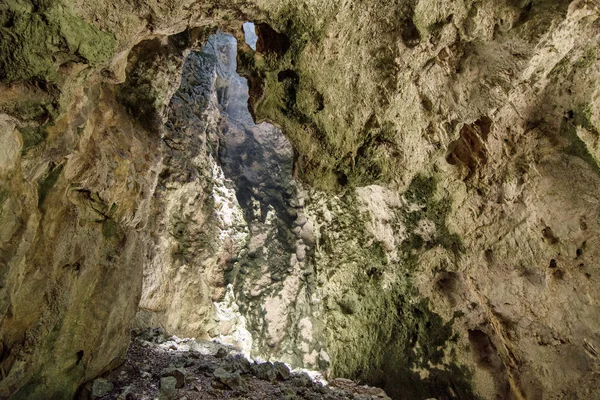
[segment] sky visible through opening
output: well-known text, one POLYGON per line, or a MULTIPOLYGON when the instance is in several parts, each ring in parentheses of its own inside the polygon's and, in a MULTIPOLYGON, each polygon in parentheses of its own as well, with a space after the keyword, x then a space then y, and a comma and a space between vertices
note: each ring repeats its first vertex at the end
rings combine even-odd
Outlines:
POLYGON ((256 45, 258 37, 257 36, 255 31, 255 27, 254 23, 250 22, 246 22, 243 24, 243 28, 245 37, 245 41, 255 52, 256 50, 256 45))

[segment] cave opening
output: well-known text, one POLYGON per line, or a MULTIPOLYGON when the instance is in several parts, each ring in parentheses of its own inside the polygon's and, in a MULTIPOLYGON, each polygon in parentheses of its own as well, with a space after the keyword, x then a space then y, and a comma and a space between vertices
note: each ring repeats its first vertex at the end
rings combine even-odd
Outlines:
MULTIPOLYGON (((217 162, 223 170, 225 178, 231 180, 235 185, 237 198, 247 221, 257 217, 264 224, 270 210, 274 210, 288 226, 296 216, 288 210, 290 201, 295 195, 296 183, 292 177, 293 163, 293 150, 291 144, 279 128, 267 122, 255 123, 248 109, 249 91, 247 79, 237 74, 237 40, 231 35, 220 31, 210 36, 204 49, 198 55, 204 62, 213 63, 216 75, 215 84, 220 121, 216 131, 217 137, 213 147, 217 162)), ((194 58, 188 58, 188 62, 196 62, 194 58)), ((255 37, 251 43, 257 44, 255 37)), ((200 64, 196 64, 198 68, 202 68, 200 64)))
POLYGON ((244 39, 219 30, 209 36, 202 50, 189 52, 184 62, 179 87, 169 102, 163 140, 169 152, 158 184, 170 223, 164 240, 174 242, 171 254, 174 264, 187 269, 195 283, 185 288, 162 275, 163 284, 158 284, 155 276, 146 278, 140 308, 151 326, 164 326, 168 332, 214 340, 240 348, 247 357, 284 362, 291 366, 326 371, 328 364, 324 337, 310 334, 310 343, 301 337, 299 321, 310 321, 317 307, 312 274, 314 245, 311 225, 307 220, 304 209, 305 190, 294 178, 294 149, 280 128, 268 122, 255 122, 249 110, 249 81, 238 73, 238 46, 245 46, 245 51, 285 52, 290 44, 267 25, 247 22, 243 25, 244 39), (157 319, 154 305, 161 293, 171 290, 178 298, 157 319), (183 184, 193 187, 193 191, 174 191, 169 189, 183 184), (195 317, 183 313, 182 308, 192 308, 196 301, 195 317), (295 310, 297 298, 305 299, 301 309, 295 310), (178 209, 168 204, 187 204, 178 209))
MULTIPOLYGON (((432 341, 441 346, 450 337, 449 330, 426 306, 411 307, 408 303, 409 294, 401 287, 382 289, 391 274, 388 257, 380 244, 372 241, 365 229, 365 210, 358 203, 372 201, 350 191, 342 199, 327 197, 294 180, 295 150, 280 128, 268 122, 256 122, 251 112, 252 100, 253 78, 239 75, 245 72, 242 57, 282 57, 290 48, 290 40, 264 23, 242 25, 244 36, 218 31, 208 37, 202 51, 192 51, 184 61, 179 89, 174 93, 168 107, 163 139, 172 153, 166 158, 165 167, 170 173, 161 175, 158 198, 163 199, 170 224, 165 240, 171 243, 170 254, 174 268, 158 280, 154 275, 147 278, 140 308, 144 310, 156 309, 155 300, 165 292, 172 293, 173 300, 149 326, 165 326, 167 332, 183 336, 214 340, 238 348, 250 359, 283 362, 290 366, 348 378, 383 388, 397 398, 404 392, 443 393, 447 384, 460 378, 436 372, 427 382, 405 366, 415 364, 419 358, 431 359, 438 351, 423 350, 414 356, 415 349, 432 341), (324 211, 308 208, 320 199, 328 201, 324 211), (348 353, 344 348, 349 343, 364 352, 348 353), (348 245, 358 248, 346 251, 348 245), (372 270, 383 272, 367 274, 372 270)), ((281 88, 281 106, 291 111, 295 106, 300 77, 289 65, 282 69, 267 71, 272 74, 270 83, 281 88)))
MULTIPOLYGON (((216 76, 215 83, 220 121, 216 130, 216 140, 213 146, 215 160, 222 173, 222 185, 233 187, 240 210, 247 228, 246 243, 240 245, 241 250, 233 256, 225 271, 225 281, 237 300, 240 313, 244 315, 250 331, 254 333, 253 352, 259 356, 265 354, 265 349, 277 346, 281 341, 279 337, 283 332, 272 332, 268 335, 270 343, 261 344, 261 327, 268 323, 269 316, 263 316, 263 307, 274 294, 283 290, 286 280, 292 277, 294 270, 300 274, 302 267, 297 266, 291 256, 297 254, 297 249, 306 247, 296 227, 302 227, 305 219, 298 196, 299 188, 293 177, 294 152, 290 143, 279 128, 267 122, 255 123, 248 109, 249 91, 247 80, 237 73, 237 41, 235 36, 219 31, 209 37, 207 44, 199 55, 205 61, 214 62, 216 76), (247 290, 255 285, 267 275, 270 282, 252 293, 247 290)), ((256 49, 257 38, 253 31, 253 26, 247 23, 244 28, 247 45, 256 49)), ((270 318, 270 324, 280 323, 277 319, 286 317, 277 314, 285 310, 278 310, 270 318)), ((269 357, 280 358, 280 348, 268 353, 269 357)), ((301 363, 290 363, 296 366, 301 363)))

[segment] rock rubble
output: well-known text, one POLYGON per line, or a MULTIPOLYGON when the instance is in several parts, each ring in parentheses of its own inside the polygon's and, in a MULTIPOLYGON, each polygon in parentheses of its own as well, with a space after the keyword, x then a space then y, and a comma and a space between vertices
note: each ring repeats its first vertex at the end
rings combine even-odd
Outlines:
POLYGON ((328 386, 301 371, 292 371, 283 363, 250 361, 243 356, 238 349, 214 342, 191 339, 182 339, 167 335, 160 327, 137 332, 132 341, 125 361, 120 367, 85 385, 77 397, 82 400, 155 400, 245 399, 252 400, 272 399, 381 400, 390 400, 383 390, 359 384, 348 379, 333 379, 328 386))

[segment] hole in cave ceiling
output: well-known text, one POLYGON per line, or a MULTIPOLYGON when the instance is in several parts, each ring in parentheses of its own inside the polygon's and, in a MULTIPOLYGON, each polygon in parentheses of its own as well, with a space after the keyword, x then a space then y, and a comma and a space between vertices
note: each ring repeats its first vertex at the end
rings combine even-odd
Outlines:
MULTIPOLYGON (((263 222, 269 207, 273 207, 281 218, 290 224, 292 216, 287 215, 288 203, 293 192, 292 174, 294 154, 290 143, 279 128, 265 122, 256 125, 248 108, 249 88, 247 79, 237 74, 237 41, 232 35, 220 31, 210 36, 205 47, 199 55, 205 59, 212 58, 216 75, 216 91, 221 118, 221 123, 218 130, 219 141, 217 159, 226 177, 235 183, 238 200, 248 219, 252 219, 257 200, 260 204, 260 215, 263 222)), ((246 34, 246 42, 251 38, 246 34)))
POLYGON ((254 23, 250 22, 245 22, 243 25, 244 36, 245 38, 245 43, 249 45, 252 49, 256 51, 256 46, 258 38, 257 33, 256 35, 255 27, 254 23))

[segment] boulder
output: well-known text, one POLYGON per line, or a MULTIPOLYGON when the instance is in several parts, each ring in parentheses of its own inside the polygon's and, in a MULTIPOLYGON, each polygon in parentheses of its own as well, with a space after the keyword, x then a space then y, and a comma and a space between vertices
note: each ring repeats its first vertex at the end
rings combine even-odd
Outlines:
POLYGON ((239 390, 243 388, 244 384, 243 380, 238 372, 229 372, 220 367, 215 370, 214 374, 214 378, 229 388, 235 390, 239 390))
POLYGON ((176 380, 176 388, 182 388, 185 384, 185 370, 181 368, 173 368, 171 367, 164 370, 161 375, 163 377, 174 377, 176 380))
POLYGON ((169 399, 174 397, 176 392, 177 384, 177 380, 175 377, 171 376, 167 376, 160 379, 160 393, 169 399))
POLYGON ((102 378, 97 378, 99 379, 94 380, 92 387, 92 398, 97 398, 101 397, 110 392, 114 389, 114 387, 113 383, 107 380, 102 378))

